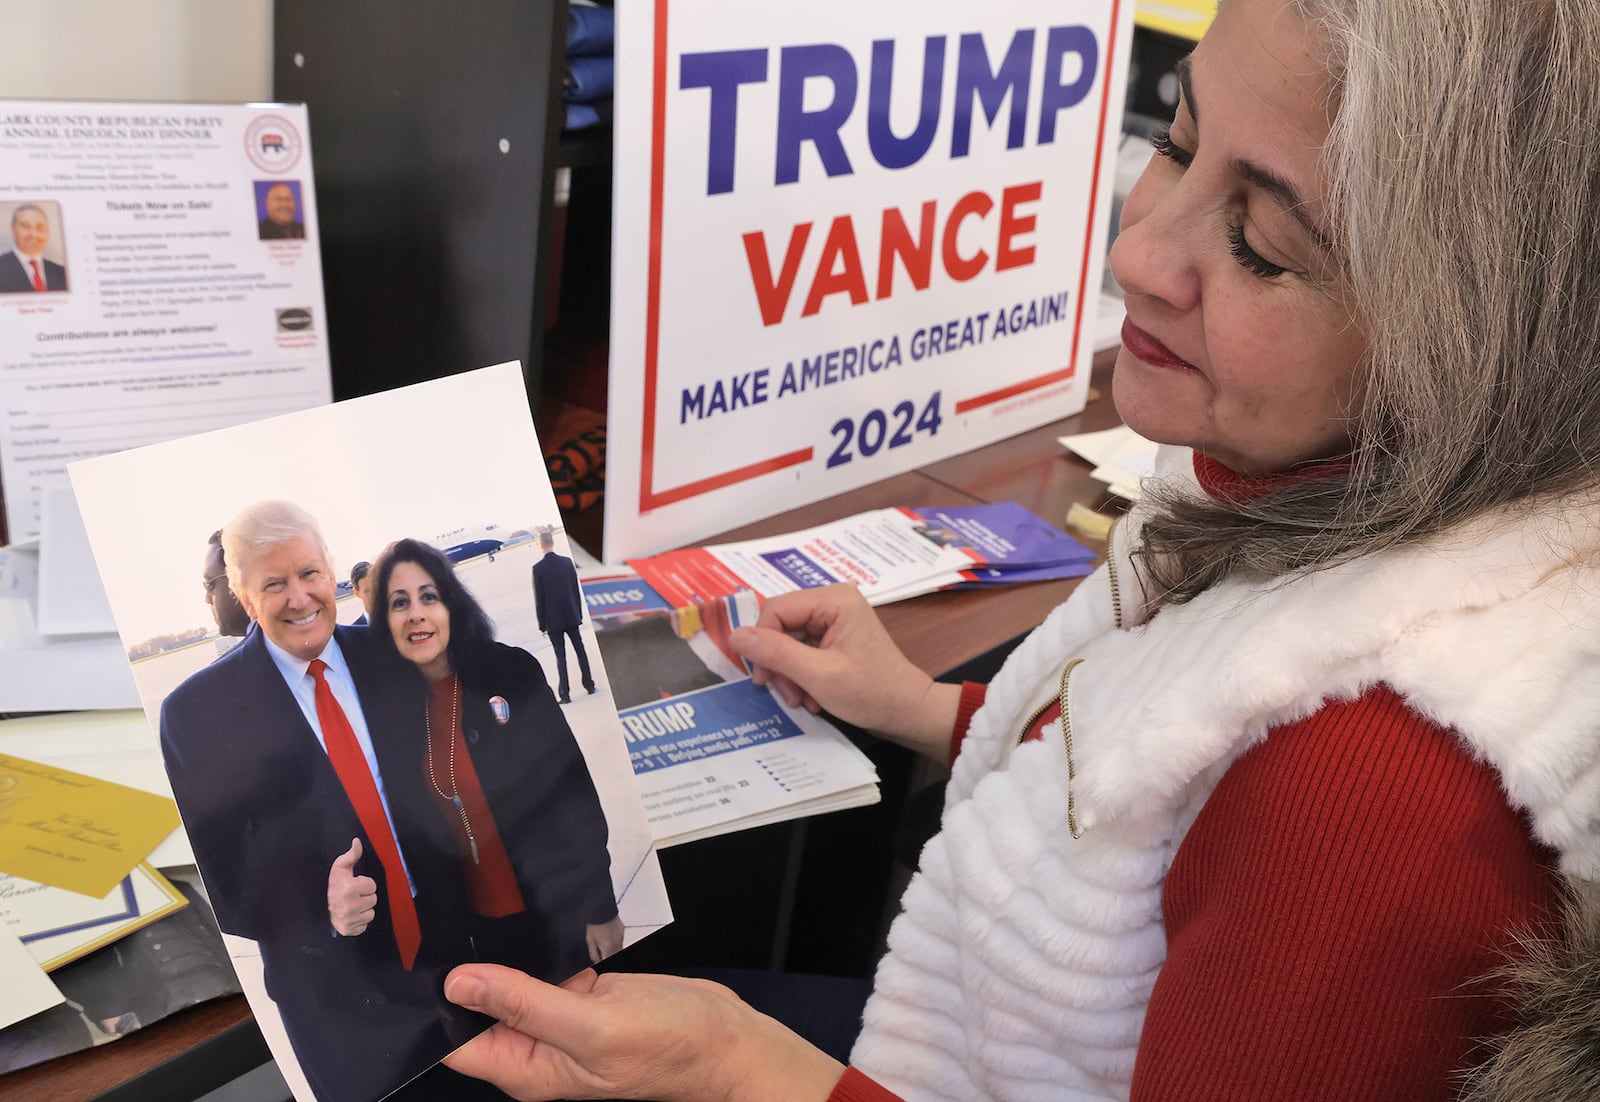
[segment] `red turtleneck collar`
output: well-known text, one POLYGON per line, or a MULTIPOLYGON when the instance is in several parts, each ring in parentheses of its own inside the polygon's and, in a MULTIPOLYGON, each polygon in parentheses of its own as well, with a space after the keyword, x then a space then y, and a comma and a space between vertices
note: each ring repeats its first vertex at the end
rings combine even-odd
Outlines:
POLYGON ((1300 482, 1343 474, 1350 469, 1351 461, 1347 456, 1323 461, 1288 471, 1261 475, 1245 475, 1234 471, 1215 459, 1196 450, 1193 454, 1193 468, 1200 487, 1212 499, 1221 502, 1243 502, 1300 482))

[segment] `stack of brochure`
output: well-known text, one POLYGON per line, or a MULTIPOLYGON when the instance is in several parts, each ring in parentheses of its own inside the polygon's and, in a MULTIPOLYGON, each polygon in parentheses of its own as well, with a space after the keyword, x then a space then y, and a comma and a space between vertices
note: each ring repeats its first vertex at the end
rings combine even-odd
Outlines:
POLYGON ((1153 473, 1157 454, 1157 445, 1125 426, 1118 426, 1110 429, 1058 438, 1061 444, 1094 465, 1090 476, 1106 484, 1109 492, 1128 501, 1138 501, 1140 494, 1140 485, 1143 479, 1153 473))
POLYGON ((791 591, 841 582, 856 584, 872 605, 880 605, 946 588, 980 586, 1087 575, 1092 569, 1095 553, 1016 503, 1000 503, 916 509, 908 508, 873 510, 809 529, 768 538, 670 552, 627 563, 674 608, 751 591, 763 599, 791 591))
POLYGON ((581 585, 626 738, 630 759, 656 845, 662 847, 824 812, 878 802, 878 776, 870 760, 828 722, 804 710, 787 708, 778 696, 755 684, 728 640, 733 629, 756 618, 757 600, 751 591, 675 605, 637 574, 605 569, 585 572, 581 585))
POLYGON ((1096 552, 1015 502, 974 505, 912 509, 921 520, 924 538, 942 540, 972 556, 974 564, 961 572, 962 580, 951 588, 984 588, 1000 585, 1086 576, 1093 571, 1096 552))

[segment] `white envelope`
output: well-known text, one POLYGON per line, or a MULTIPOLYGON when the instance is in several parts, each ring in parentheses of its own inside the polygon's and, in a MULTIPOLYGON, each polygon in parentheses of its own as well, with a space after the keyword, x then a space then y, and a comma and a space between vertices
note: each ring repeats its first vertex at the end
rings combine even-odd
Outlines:
POLYGON ((99 576, 84 524, 70 486, 48 489, 42 500, 39 548, 37 622, 41 636, 116 635, 117 628, 99 576))
POLYGON ((9 1026, 65 1002, 63 996, 16 935, 0 928, 0 1029, 9 1026))
POLYGON ((141 701, 118 635, 47 640, 37 631, 31 599, 11 597, 0 599, 0 712, 29 712, 137 708, 141 701))

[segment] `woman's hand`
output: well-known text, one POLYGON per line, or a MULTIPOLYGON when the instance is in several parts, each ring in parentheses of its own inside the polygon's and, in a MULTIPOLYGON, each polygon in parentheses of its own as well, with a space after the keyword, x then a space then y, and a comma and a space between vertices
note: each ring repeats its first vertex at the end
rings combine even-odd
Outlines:
POLYGON ((330 870, 327 898, 330 922, 334 930, 342 936, 355 936, 361 934, 374 919, 377 902, 377 887, 375 878, 354 874, 354 866, 363 853, 359 838, 354 838, 350 848, 334 860, 330 870))
POLYGON ((558 987, 496 965, 463 965, 450 973, 444 991, 450 1001, 498 1019, 498 1023, 443 1061, 456 1072, 487 1080, 522 1102, 561 1099, 638 1098, 708 1102, 745 1098, 826 1099, 843 1072, 843 1066, 767 1016, 755 1012, 721 984, 668 976, 582 973, 558 987))
POLYGON ((790 706, 827 711, 841 720, 874 731, 942 762, 947 758, 960 695, 959 686, 937 684, 903 655, 856 586, 839 584, 784 594, 766 601, 755 627, 739 627, 731 636, 732 646, 753 665, 752 678, 758 684, 770 684, 790 706))
POLYGON ((586 925, 586 936, 588 951, 592 963, 598 963, 622 948, 624 937, 624 925, 620 915, 606 923, 586 925))

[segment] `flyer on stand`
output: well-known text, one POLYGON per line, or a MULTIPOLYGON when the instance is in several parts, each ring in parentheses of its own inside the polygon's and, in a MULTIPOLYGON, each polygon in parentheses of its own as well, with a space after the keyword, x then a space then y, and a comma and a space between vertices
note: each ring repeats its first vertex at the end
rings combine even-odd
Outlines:
POLYGON ((757 597, 749 590, 676 609, 641 577, 603 567, 583 575, 584 594, 620 714, 632 764, 657 845, 663 847, 784 820, 878 802, 877 772, 869 759, 824 718, 785 705, 773 692, 755 684, 727 640, 733 629, 756 618, 757 597))
MULTIPOLYGON (((100 573, 207 892, 257 1019, 298 1100, 375 1102, 490 1025, 442 999, 442 981, 452 967, 472 960, 506 964, 550 982, 563 980, 672 920, 652 838, 593 636, 578 626, 572 646, 588 650, 581 694, 557 693, 565 651, 553 649, 558 624, 540 591, 540 575, 570 554, 541 465, 520 366, 512 363, 73 464, 70 475, 100 573), (213 610, 231 597, 245 614, 224 639, 212 635, 213 610), (224 569, 212 587, 197 585, 219 527, 224 569)), ((576 621, 582 602, 574 572, 569 593, 576 621)))
POLYGON ((29 539, 40 531, 42 495, 51 487, 65 485, 68 462, 327 403, 331 394, 310 138, 305 106, 0 101, 0 323, 8 337, 0 354, 0 490, 4 500, 2 542, 29 539))

